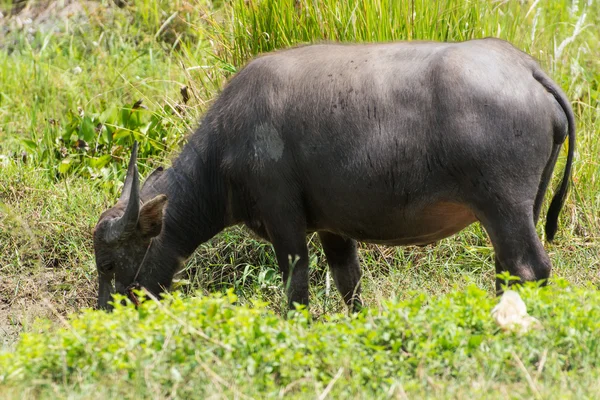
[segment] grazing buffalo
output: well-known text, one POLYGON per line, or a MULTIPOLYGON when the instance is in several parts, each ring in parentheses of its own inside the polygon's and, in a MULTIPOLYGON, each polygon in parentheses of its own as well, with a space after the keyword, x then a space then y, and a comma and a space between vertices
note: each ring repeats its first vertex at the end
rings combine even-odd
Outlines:
POLYGON ((564 175, 548 211, 545 233, 550 241, 555 235, 558 217, 568 189, 575 142, 574 115, 562 90, 543 72, 533 58, 501 40, 485 39, 454 43, 416 42, 354 45, 320 44, 279 51, 254 59, 228 83, 170 168, 153 172, 140 189, 134 144, 123 192, 116 205, 102 214, 93 234, 99 281, 99 307, 106 308, 113 292, 128 293, 133 285, 141 285, 156 296, 170 286, 174 274, 197 247, 230 225, 242 224, 273 244, 287 290, 289 303, 309 304, 309 280, 306 232, 318 232, 337 288, 350 308, 360 306, 360 270, 356 241, 393 245, 416 245, 432 243, 456 233, 479 220, 494 244, 496 271, 508 271, 526 281, 548 279, 552 265, 534 228, 562 143, 569 137, 568 155, 564 175))

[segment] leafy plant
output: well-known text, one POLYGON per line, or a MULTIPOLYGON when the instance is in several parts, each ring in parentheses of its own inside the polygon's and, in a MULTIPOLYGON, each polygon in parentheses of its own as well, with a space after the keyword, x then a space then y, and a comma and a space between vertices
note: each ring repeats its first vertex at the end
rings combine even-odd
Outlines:
POLYGON ((115 159, 121 164, 128 159, 133 141, 137 140, 140 145, 140 152, 151 161, 153 157, 161 157, 166 150, 180 145, 185 133, 184 124, 175 119, 163 116, 170 111, 167 106, 162 110, 164 114, 148 111, 141 100, 131 105, 120 107, 114 105, 100 113, 89 114, 80 108, 77 113, 68 110, 64 126, 54 120, 49 120, 40 139, 22 139, 23 143, 30 152, 38 155, 38 161, 54 166, 58 177, 75 171, 80 175, 86 177, 108 176, 116 171, 115 159))
POLYGON ((125 299, 117 297, 113 314, 90 310, 72 316, 61 328, 41 321, 38 329, 43 332, 23 335, 14 352, 0 353, 0 388, 34 387, 42 393, 79 393, 90 388, 106 387, 105 381, 115 382, 109 393, 114 397, 133 385, 138 396, 175 391, 181 397, 206 395, 216 390, 225 396, 245 394, 263 397, 278 397, 282 390, 294 397, 317 395, 333 382, 335 396, 381 397, 400 384, 410 394, 441 394, 447 387, 453 391, 471 391, 473 381, 494 382, 506 385, 521 383, 517 392, 523 395, 568 393, 574 387, 579 395, 592 395, 597 386, 583 386, 600 373, 600 293, 570 286, 563 281, 556 281, 552 286, 540 289, 532 285, 519 290, 531 312, 545 328, 523 334, 505 333, 496 326, 489 313, 497 300, 474 286, 442 296, 431 297, 415 292, 410 300, 386 302, 381 311, 367 309, 355 316, 332 315, 319 322, 311 323, 305 311, 299 311, 286 321, 266 309, 265 303, 256 302, 251 306, 237 306, 237 297, 229 290, 226 294, 186 298, 177 292, 169 295, 160 303, 150 300, 136 308, 125 299))

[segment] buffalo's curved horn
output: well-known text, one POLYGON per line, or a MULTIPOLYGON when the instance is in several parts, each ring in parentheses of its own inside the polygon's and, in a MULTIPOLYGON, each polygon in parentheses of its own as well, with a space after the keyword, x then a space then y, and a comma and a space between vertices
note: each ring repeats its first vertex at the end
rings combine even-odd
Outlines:
POLYGON ((121 196, 118 202, 127 204, 124 214, 119 218, 109 221, 109 225, 106 231, 105 240, 110 243, 115 241, 132 232, 135 228, 138 221, 140 205, 139 204, 139 178, 137 166, 137 156, 138 144, 136 140, 133 146, 132 152, 129 163, 127 175, 121 196))

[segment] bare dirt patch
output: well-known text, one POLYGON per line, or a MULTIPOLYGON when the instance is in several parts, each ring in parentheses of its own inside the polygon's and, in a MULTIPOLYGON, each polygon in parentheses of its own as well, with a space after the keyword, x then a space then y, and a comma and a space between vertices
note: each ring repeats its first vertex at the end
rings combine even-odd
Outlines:
POLYGON ((81 285, 77 278, 67 271, 44 269, 38 272, 29 271, 21 275, 2 275, 0 282, 0 349, 12 346, 17 341, 20 332, 34 330, 35 321, 40 318, 55 320, 74 312, 84 307, 93 306, 94 298, 91 292, 91 285, 81 285))

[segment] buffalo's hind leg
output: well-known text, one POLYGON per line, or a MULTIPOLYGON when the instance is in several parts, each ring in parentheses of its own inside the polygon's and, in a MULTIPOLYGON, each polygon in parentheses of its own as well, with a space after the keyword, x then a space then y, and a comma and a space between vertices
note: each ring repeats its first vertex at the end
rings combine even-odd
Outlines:
MULTIPOLYGON (((518 277, 523 281, 535 281, 546 280, 550 277, 551 263, 537 234, 533 220, 533 207, 508 207, 503 207, 487 213, 479 217, 491 239, 495 252, 496 273, 507 271, 512 275, 518 277)), ((496 288, 499 293, 504 281, 496 279, 496 288)))
POLYGON ((355 240, 347 238, 327 232, 319 232, 319 236, 335 283, 337 288, 351 312, 358 311, 362 308, 360 278, 361 280, 361 271, 357 253, 357 245, 355 240))

